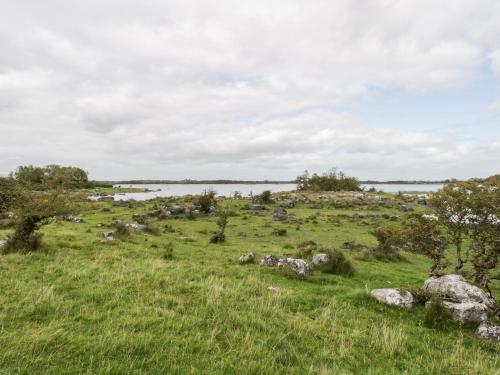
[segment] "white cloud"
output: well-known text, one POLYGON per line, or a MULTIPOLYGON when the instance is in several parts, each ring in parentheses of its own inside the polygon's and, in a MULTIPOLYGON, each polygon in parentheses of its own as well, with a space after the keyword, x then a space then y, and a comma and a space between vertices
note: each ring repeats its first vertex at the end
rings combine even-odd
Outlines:
POLYGON ((491 172, 500 155, 496 140, 485 143, 439 136, 416 129, 395 131, 374 127, 347 113, 343 106, 369 98, 373 87, 385 86, 425 92, 457 86, 474 79, 489 60, 493 71, 500 75, 500 4, 496 1, 321 1, 256 1, 248 2, 216 1, 87 1, 78 3, 63 1, 20 1, 3 3, 0 20, 0 89, 1 173, 21 163, 68 163, 85 166, 95 178, 178 177, 291 178, 306 168, 321 170, 335 165, 363 177, 375 178, 468 176, 491 172))

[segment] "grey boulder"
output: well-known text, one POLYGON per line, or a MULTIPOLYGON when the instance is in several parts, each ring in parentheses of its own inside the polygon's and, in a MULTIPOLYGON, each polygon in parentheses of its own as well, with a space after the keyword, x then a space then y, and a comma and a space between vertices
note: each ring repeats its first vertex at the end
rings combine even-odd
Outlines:
POLYGON ((392 288, 385 288, 381 289, 375 289, 371 291, 371 294, 378 302, 386 304, 400 307, 409 308, 413 306, 414 300, 412 294, 408 291, 400 289, 392 288))
POLYGON ((474 323, 486 321, 488 312, 488 308, 485 304, 474 302, 466 302, 456 303, 447 301, 443 301, 443 305, 451 312, 455 321, 462 323, 474 323))
POLYGON ((312 262, 314 265, 319 266, 323 265, 329 261, 329 259, 328 255, 324 253, 319 253, 321 254, 317 254, 313 255, 312 262))
POLYGON ((439 277, 431 277, 424 282, 424 288, 430 295, 437 295, 446 300, 450 300, 454 302, 474 302, 485 305, 489 308, 493 307, 494 301, 487 293, 478 287, 467 282, 461 275, 454 274, 450 274, 439 277))
POLYGON ((486 323, 482 323, 477 329, 475 333, 479 337, 483 339, 499 342, 500 342, 500 325, 494 325, 486 323))
POLYGON ((255 261, 255 257, 254 253, 250 252, 248 252, 241 256, 240 256, 239 260, 240 264, 252 263, 255 261))

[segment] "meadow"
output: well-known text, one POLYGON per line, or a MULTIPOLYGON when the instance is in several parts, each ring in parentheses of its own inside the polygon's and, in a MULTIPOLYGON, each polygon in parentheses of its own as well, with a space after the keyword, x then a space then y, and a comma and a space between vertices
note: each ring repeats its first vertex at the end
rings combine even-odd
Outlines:
MULTIPOLYGON (((156 208, 175 204, 184 205, 190 198, 166 198, 143 202, 80 202, 81 223, 58 220, 43 227, 45 245, 43 251, 26 254, 13 253, 0 256, 0 373, 45 374, 401 374, 500 374, 500 345, 476 338, 473 327, 451 326, 443 331, 423 326, 424 306, 418 305, 409 310, 380 304, 368 294, 372 289, 390 287, 418 290, 427 277, 430 261, 419 254, 405 253, 402 261, 384 261, 365 256, 362 247, 374 247, 376 242, 370 231, 380 223, 397 222, 406 214, 401 206, 422 212, 429 209, 404 196, 364 192, 364 201, 343 193, 302 194, 295 207, 287 210, 294 220, 280 223, 272 218, 273 209, 294 193, 276 194, 268 210, 254 211, 250 199, 219 199, 218 206, 231 211, 224 244, 210 244, 209 239, 216 227, 217 216, 202 216, 192 219, 181 216, 153 220, 152 225, 159 230, 157 234, 137 233, 110 241, 103 241, 102 233, 113 230, 113 221, 133 222, 133 215, 146 215, 156 208), (314 240, 320 248, 340 248, 355 266, 355 274, 351 276, 328 274, 316 269, 313 277, 301 280, 289 270, 260 266, 257 259, 265 255, 295 254, 299 242, 314 240), (256 253, 256 264, 239 265, 239 256, 250 251, 256 253), (283 237, 272 234, 275 229, 287 229, 283 237), (170 258, 166 253, 169 242, 174 250, 170 258)), ((494 296, 500 299, 500 281, 491 283, 494 296)), ((1 229, 0 238, 5 238, 11 229, 1 229)))

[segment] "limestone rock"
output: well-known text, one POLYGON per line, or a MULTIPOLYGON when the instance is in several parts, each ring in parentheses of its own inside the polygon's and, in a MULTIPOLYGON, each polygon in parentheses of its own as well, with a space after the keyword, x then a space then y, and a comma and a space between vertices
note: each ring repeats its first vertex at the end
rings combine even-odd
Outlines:
POLYGON ((494 325, 486 323, 482 323, 477 329, 475 333, 479 337, 484 339, 493 341, 500 342, 500 325, 494 325))
POLYGON ((320 266, 328 262, 329 260, 329 258, 327 254, 321 253, 319 254, 317 254, 313 255, 312 262, 314 265, 319 266, 320 266))
POLYGON ((382 303, 407 308, 411 307, 413 305, 414 301, 412 294, 408 291, 403 290, 394 288, 386 288, 382 289, 378 289, 372 290, 371 295, 378 301, 382 303))
POLYGON ((488 308, 485 304, 474 302, 467 302, 455 303, 447 301, 443 301, 443 305, 451 312, 455 321, 463 323, 471 323, 482 322, 487 319, 488 308))
POLYGON ((241 256, 239 259, 240 264, 252 263, 255 261, 255 257, 254 253, 250 252, 248 252, 241 256))

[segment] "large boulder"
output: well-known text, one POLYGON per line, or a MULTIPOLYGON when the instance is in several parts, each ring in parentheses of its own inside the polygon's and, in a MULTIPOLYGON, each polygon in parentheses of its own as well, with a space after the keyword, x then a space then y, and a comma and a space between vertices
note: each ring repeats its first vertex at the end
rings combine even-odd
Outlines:
POLYGON ((254 253, 250 252, 248 252, 241 256, 239 259, 240 264, 252 263, 255 261, 255 257, 254 253))
POLYGON ((485 304, 474 302, 467 302, 455 303, 447 301, 443 301, 443 305, 451 312, 455 321, 462 323, 474 323, 486 321, 488 312, 488 308, 485 304))
POLYGON ((477 329, 475 333, 479 337, 484 339, 493 341, 500 342, 500 325, 494 325, 486 323, 482 323, 477 329))
POLYGON ((449 300, 453 302, 463 303, 464 302, 474 302, 485 305, 489 308, 493 307, 494 301, 487 293, 478 287, 467 282, 461 275, 454 274, 450 274, 439 277, 431 277, 424 282, 424 290, 428 292, 431 295, 437 295, 445 300, 449 300))
POLYGON ((136 223, 138 222, 132 222, 134 223, 126 224, 126 226, 127 228, 132 231, 137 232, 144 232, 144 231, 146 228, 146 226, 142 224, 136 223))
POLYGON ((324 253, 319 253, 321 254, 317 254, 313 255, 312 262, 313 264, 317 266, 321 266, 328 262, 329 261, 329 257, 328 255, 324 253))
POLYGON ((381 303, 407 308, 413 307, 414 299, 412 295, 409 291, 393 288, 385 288, 383 289, 378 289, 372 290, 371 294, 375 299, 381 303))

